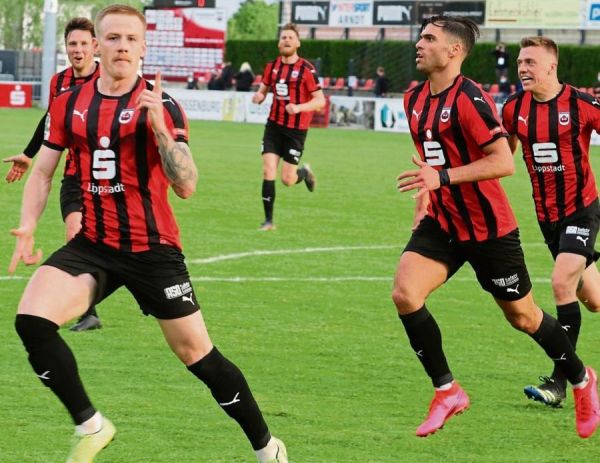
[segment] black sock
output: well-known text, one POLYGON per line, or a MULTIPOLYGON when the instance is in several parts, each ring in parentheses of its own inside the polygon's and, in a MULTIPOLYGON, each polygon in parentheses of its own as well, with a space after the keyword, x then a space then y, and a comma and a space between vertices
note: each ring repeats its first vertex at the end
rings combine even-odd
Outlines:
POLYGON ((92 417, 96 411, 93 407, 84 389, 79 376, 75 359, 70 349, 58 333, 59 326, 47 319, 31 315, 20 314, 16 316, 15 327, 29 355, 28 359, 34 371, 45 386, 49 387, 65 406, 76 424, 80 424, 92 417))
POLYGON ((264 448, 270 440, 271 436, 258 406, 241 371, 218 351, 215 346, 207 355, 193 365, 188 366, 188 370, 201 380, 207 385, 216 401, 230 417, 237 421, 248 438, 254 450, 258 450, 264 448))
POLYGON ((297 178, 298 176, 296 183, 297 184, 305 180, 306 176, 306 171, 303 166, 302 168, 297 169, 296 174, 297 172, 297 178))
MULTIPOLYGON (((575 351, 581 326, 581 313, 578 301, 575 301, 571 303, 562 305, 557 305, 557 320, 565 332, 575 351)), ((566 376, 555 366, 552 376, 555 380, 560 382, 563 386, 566 385, 566 376)))
POLYGON ((442 337, 438 326, 434 318, 424 305, 424 306, 415 312, 405 315, 399 315, 407 334, 412 347, 432 381, 434 387, 439 387, 452 381, 453 377, 446 360, 442 347, 442 337))
POLYGON ((544 312, 542 322, 540 326, 536 332, 530 335, 544 350, 549 357, 554 361, 555 369, 560 370, 572 385, 582 381, 585 376, 585 369, 583 364, 577 355, 566 333, 556 319, 544 312))
POLYGON ((86 312, 83 316, 83 317, 92 316, 98 317, 98 316, 95 305, 91 305, 86 312))
POLYGON ((272 222, 273 218, 273 213, 275 198, 275 180, 267 180, 263 179, 262 190, 262 198, 266 221, 272 222))

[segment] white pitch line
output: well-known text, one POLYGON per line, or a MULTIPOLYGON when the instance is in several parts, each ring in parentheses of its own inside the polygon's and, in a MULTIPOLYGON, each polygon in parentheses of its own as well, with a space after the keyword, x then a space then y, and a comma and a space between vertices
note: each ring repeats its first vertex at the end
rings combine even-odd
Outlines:
POLYGON ((401 245, 374 245, 372 246, 345 246, 323 247, 292 249, 268 250, 257 250, 245 252, 219 255, 212 257, 186 260, 187 263, 192 264, 208 264, 228 260, 234 260, 249 257, 271 255, 293 254, 304 253, 313 253, 334 252, 360 250, 389 249, 399 248, 401 245))

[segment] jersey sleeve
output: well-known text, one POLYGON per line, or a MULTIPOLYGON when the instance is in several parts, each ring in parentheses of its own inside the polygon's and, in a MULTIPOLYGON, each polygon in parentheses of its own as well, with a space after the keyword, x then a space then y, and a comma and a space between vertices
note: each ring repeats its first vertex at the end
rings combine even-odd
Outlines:
POLYGON ((49 129, 44 141, 43 145, 58 151, 63 151, 69 144, 69 137, 65 129, 65 120, 66 116, 65 109, 67 105, 68 94, 62 93, 57 99, 58 104, 53 104, 47 115, 49 129))
POLYGON ((506 101, 502 109, 502 124, 506 131, 511 135, 516 133, 516 129, 514 126, 514 115, 515 105, 513 101, 506 101))
POLYGON ((53 102, 57 95, 57 84, 58 74, 54 74, 51 80, 49 88, 49 96, 47 108, 50 109, 53 102))
POLYGON ((303 83, 308 94, 321 90, 318 80, 316 70, 314 67, 309 65, 303 77, 303 83))
POLYGON ((48 112, 46 112, 39 122, 33 135, 27 146, 23 151, 24 154, 30 158, 36 157, 35 156, 41 147, 44 140, 44 135, 46 123, 48 112))
POLYGON ((466 93, 460 93, 457 103, 459 108, 458 116, 462 126, 465 131, 470 134, 473 139, 477 144, 481 148, 493 142, 499 138, 506 137, 507 134, 502 125, 498 116, 495 104, 488 94, 481 92, 477 94, 470 95, 466 93))
POLYGON ((589 113, 589 118, 591 122, 591 126, 596 132, 600 134, 600 98, 595 98, 592 102, 591 106, 588 111, 589 113))
POLYGON ((273 62, 270 62, 266 64, 266 65, 263 73, 261 82, 266 86, 269 87, 272 85, 272 78, 273 62))
POLYGON ((165 110, 165 120, 167 127, 175 141, 178 142, 188 143, 189 135, 189 130, 187 118, 183 109, 174 99, 167 94, 163 92, 163 106, 165 110))

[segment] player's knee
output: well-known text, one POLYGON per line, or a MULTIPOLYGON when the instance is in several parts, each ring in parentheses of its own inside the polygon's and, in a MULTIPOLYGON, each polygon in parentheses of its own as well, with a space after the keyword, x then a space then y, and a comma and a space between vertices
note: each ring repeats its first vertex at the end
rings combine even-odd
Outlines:
POLYGON ((289 186, 296 184, 297 176, 295 173, 293 174, 282 175, 281 180, 284 185, 289 186))
POLYGON ((558 275, 552 275, 552 284, 553 294, 556 301, 561 301, 574 299, 576 296, 576 286, 570 281, 562 276, 558 275))
POLYGON ((184 344, 180 344, 171 347, 176 356, 180 359, 180 361, 186 365, 190 365, 199 360, 203 358, 209 353, 210 349, 207 350, 204 346, 189 344, 185 343, 184 344))
POLYGON ((17 314, 15 321, 15 328, 24 346, 28 352, 35 348, 45 344, 47 340, 57 335, 59 327, 58 325, 44 318, 36 316, 24 314, 17 314))
POLYGON ((518 312, 520 313, 516 313, 506 314, 506 318, 513 328, 519 331, 531 334, 535 333, 539 327, 539 322, 536 318, 533 313, 518 312))
POLYGON ((394 303, 399 314, 404 314, 413 311, 415 307, 420 307, 424 304, 424 300, 420 300, 414 292, 410 291, 410 289, 402 285, 395 285, 392 291, 392 299, 394 303))

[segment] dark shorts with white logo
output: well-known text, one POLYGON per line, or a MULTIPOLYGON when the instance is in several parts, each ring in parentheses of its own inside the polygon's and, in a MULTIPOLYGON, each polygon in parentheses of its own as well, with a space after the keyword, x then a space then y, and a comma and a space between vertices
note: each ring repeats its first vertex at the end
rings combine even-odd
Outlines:
POLYGON ((446 232, 439 225, 432 217, 426 216, 413 233, 403 252, 411 251, 445 264, 448 268, 448 280, 467 262, 471 265, 482 288, 499 300, 513 301, 521 299, 531 291, 531 283, 526 266, 520 241, 518 228, 503 237, 479 242, 475 241, 456 241, 446 232))
POLYGON ((262 143, 262 154, 267 153, 273 153, 278 155, 283 158, 285 162, 295 165, 298 165, 302 155, 307 134, 307 130, 303 130, 284 127, 269 120, 265 127, 262 143))
POLYGON ((152 315, 159 319, 174 319, 184 317, 197 311, 200 307, 193 290, 185 263, 183 254, 176 248, 165 245, 157 245, 148 251, 138 252, 122 252, 104 245, 95 244, 80 234, 49 257, 43 264, 55 267, 75 276, 86 273, 90 274, 97 280, 97 290, 94 302, 98 303, 107 297, 120 287, 125 286, 134 297, 145 315, 152 315))
POLYGON ((554 259, 561 253, 571 253, 580 255, 586 258, 586 267, 592 264, 599 259, 600 254, 594 250, 597 235, 600 227, 600 206, 597 198, 593 203, 586 207, 579 210, 567 217, 555 222, 538 222, 547 245, 554 259))
POLYGON ((82 202, 81 187, 76 177, 72 175, 65 175, 62 180, 60 192, 60 205, 63 222, 69 214, 73 212, 80 212, 82 208, 82 202))

